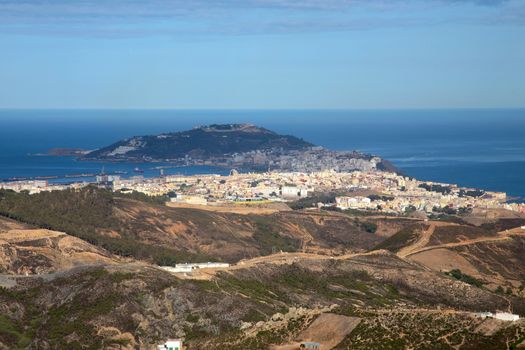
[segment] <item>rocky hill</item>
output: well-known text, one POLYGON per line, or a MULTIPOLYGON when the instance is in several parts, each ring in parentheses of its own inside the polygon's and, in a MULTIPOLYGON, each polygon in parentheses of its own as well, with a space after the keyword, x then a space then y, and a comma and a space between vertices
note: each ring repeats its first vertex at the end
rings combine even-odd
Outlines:
POLYGON ((80 267, 49 275, 18 278, 16 286, 0 290, 0 348, 10 349, 19 348, 57 349, 68 348, 113 349, 156 349, 155 344, 168 338, 184 337, 187 349, 214 349, 226 347, 233 349, 269 349, 274 346, 294 343, 303 333, 316 337, 314 321, 321 315, 344 315, 352 318, 322 317, 334 323, 332 330, 340 328, 339 322, 352 322, 339 337, 337 349, 351 349, 356 343, 360 349, 432 349, 438 344, 440 349, 505 349, 502 344, 519 344, 525 334, 524 323, 492 323, 477 319, 473 312, 482 309, 505 309, 511 305, 516 312, 525 312, 523 299, 498 295, 402 260, 390 253, 378 253, 371 255, 338 260, 322 259, 301 259, 284 264, 269 262, 218 273, 209 280, 181 278, 143 264, 121 264, 104 267, 80 267))
POLYGON ((427 221, 409 217, 361 216, 351 213, 299 210, 243 214, 161 206, 154 199, 139 200, 93 188, 79 191, 61 191, 33 195, 0 190, 0 212, 4 217, 0 223, 0 349, 60 349, 64 348, 109 349, 155 349, 157 344, 169 338, 184 338, 186 349, 295 349, 299 341, 320 340, 335 349, 518 349, 525 338, 525 321, 507 322, 479 318, 475 312, 502 310, 525 315, 524 266, 522 259, 525 239, 522 218, 498 218, 475 226, 456 217, 451 221, 427 221), (164 271, 155 264, 219 259, 231 262, 232 267, 173 274, 164 271))
POLYGON ((379 170, 393 172, 399 172, 391 163, 376 156, 355 151, 334 151, 319 147, 294 136, 278 134, 272 131, 249 124, 226 124, 220 125, 200 126, 188 131, 169 133, 152 136, 138 136, 123 140, 81 156, 83 160, 156 162, 165 161, 177 166, 205 165, 253 171, 265 171, 269 169, 287 172, 292 171, 306 172, 332 170, 348 172, 358 170, 362 171, 379 170))
MULTIPOLYGON (((185 208, 172 208, 148 202, 133 200, 98 188, 88 188, 80 191, 66 191, 44 192, 32 195, 4 191, 0 191, 0 213, 37 226, 67 233, 121 256, 129 256, 166 265, 174 262, 205 261, 216 259, 232 262, 242 259, 271 254, 276 251, 307 251, 339 254, 348 251, 364 251, 370 249, 385 239, 382 232, 383 225, 379 222, 379 230, 372 233, 366 219, 360 221, 346 215, 328 213, 323 214, 286 211, 265 215, 224 213, 185 208)), ((401 229, 406 223, 401 219, 394 223, 388 223, 389 228, 401 229)))
POLYGON ((214 125, 197 127, 188 131, 169 133, 153 136, 139 136, 117 142, 85 155, 84 159, 125 160, 163 160, 168 159, 173 160, 187 157, 204 159, 221 156, 228 154, 241 153, 260 150, 297 150, 312 147, 312 144, 293 136, 287 135, 281 135, 266 129, 249 124, 227 124, 223 125, 214 125))
POLYGON ((78 238, 60 232, 34 228, 23 225, 0 217, 0 273, 18 275, 30 275, 55 272, 83 265, 98 264, 110 264, 118 261, 110 253, 101 248, 92 245, 78 238))

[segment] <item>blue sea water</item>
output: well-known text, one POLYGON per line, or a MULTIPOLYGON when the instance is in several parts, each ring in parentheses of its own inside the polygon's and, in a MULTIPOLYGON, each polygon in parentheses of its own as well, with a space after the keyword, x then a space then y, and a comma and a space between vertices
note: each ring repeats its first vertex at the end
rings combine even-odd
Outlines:
MULTIPOLYGON (((131 136, 184 130, 201 124, 249 122, 283 133, 298 136, 313 143, 337 150, 359 150, 376 154, 390 160, 406 174, 420 179, 453 183, 466 186, 506 192, 515 197, 525 198, 525 109, 503 110, 469 110, 410 110, 288 111, 217 111, 120 110, 0 110, 0 178, 25 177, 82 173, 98 173, 104 165, 106 172, 125 171, 131 176, 135 167, 143 168, 145 177, 160 174, 154 167, 163 164, 143 164, 80 162, 70 157, 45 157, 32 155, 56 147, 74 147, 94 149, 131 136)), ((168 168, 165 173, 226 173, 223 169, 204 167, 168 168)))

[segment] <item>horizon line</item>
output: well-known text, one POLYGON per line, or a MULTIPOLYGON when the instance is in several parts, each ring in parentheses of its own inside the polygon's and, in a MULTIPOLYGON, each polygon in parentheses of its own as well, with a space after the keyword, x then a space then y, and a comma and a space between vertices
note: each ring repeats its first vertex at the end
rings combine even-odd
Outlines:
POLYGON ((117 107, 99 108, 88 107, 74 108, 61 108, 63 107, 44 108, 0 107, 0 111, 236 111, 240 112, 247 111, 303 111, 307 112, 312 111, 331 111, 335 112, 356 111, 410 111, 447 110, 525 110, 525 106, 520 107, 395 107, 391 108, 387 107, 369 108, 121 108, 117 107))

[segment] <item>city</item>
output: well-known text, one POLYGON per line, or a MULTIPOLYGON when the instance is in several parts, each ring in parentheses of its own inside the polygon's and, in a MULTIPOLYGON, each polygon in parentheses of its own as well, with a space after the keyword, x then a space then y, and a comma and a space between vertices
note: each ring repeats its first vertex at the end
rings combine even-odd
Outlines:
POLYGON ((273 202, 289 202, 321 194, 334 193, 335 201, 314 203, 319 207, 336 207, 343 210, 350 209, 380 213, 401 214, 417 211, 423 212, 429 215, 438 212, 450 213, 467 212, 473 208, 498 209, 505 209, 525 214, 525 203, 508 203, 506 193, 463 188, 453 185, 421 181, 393 173, 375 170, 347 172, 326 171, 312 172, 284 172, 242 173, 232 170, 229 176, 213 175, 168 175, 151 178, 135 176, 126 179, 116 175, 98 175, 95 182, 78 182, 67 184, 51 184, 44 180, 4 182, 0 184, 0 188, 34 193, 67 189, 79 189, 91 185, 125 193, 139 192, 149 196, 167 196, 172 203, 215 206, 246 204, 265 204, 273 202))

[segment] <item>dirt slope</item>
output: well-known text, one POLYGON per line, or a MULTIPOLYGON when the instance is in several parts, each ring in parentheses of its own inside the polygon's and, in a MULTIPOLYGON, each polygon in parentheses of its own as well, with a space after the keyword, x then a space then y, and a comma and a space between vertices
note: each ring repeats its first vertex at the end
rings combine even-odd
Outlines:
POLYGON ((0 272, 10 274, 38 274, 67 269, 80 265, 100 263, 111 263, 115 261, 107 252, 84 241, 61 232, 39 229, 19 229, 23 226, 10 223, 0 228, 0 272), (15 227, 18 229, 9 229, 15 227))

